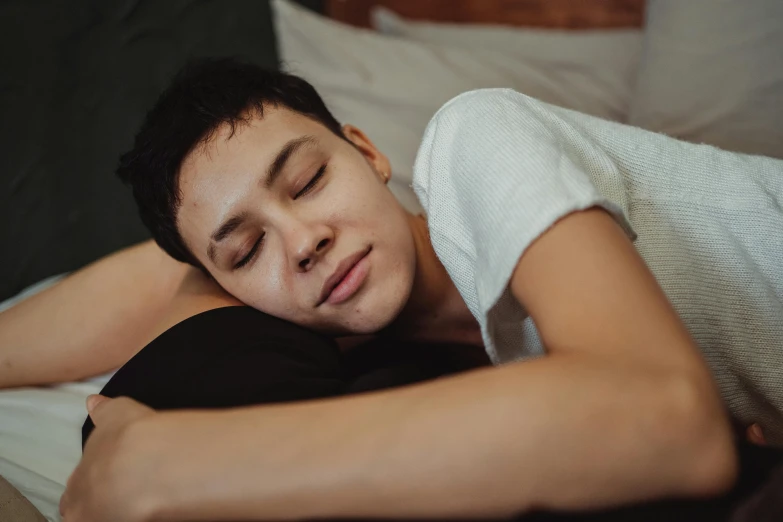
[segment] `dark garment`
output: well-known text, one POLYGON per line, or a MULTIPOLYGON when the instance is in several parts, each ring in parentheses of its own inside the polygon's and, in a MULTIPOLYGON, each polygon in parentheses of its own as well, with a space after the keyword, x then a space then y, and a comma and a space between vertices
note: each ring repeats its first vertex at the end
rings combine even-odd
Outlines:
MULTIPOLYGON (((489 360, 484 353, 466 346, 390 342, 382 339, 372 341, 346 355, 342 354, 333 340, 247 307, 227 307, 204 312, 179 323, 155 339, 117 371, 100 393, 109 397, 129 396, 155 409, 200 408, 218 408, 313 399, 376 390, 418 382, 488 364, 489 360)), ((94 427, 89 416, 83 427, 83 443, 94 427)))
MULTIPOLYGON (((101 392, 108 397, 129 396, 156 409, 189 408, 216 408, 311 399, 357 393, 410 384, 483 366, 489 362, 484 354, 471 347, 456 345, 438 345, 375 340, 345 354, 341 353, 333 340, 246 307, 228 307, 205 312, 176 325, 149 344, 117 372, 101 392)), ((705 500, 666 500, 598 513, 574 514, 533 514, 518 519, 528 521, 593 521, 597 522, 696 521, 765 522, 764 514, 773 512, 781 506, 769 500, 783 492, 783 483, 764 485, 776 465, 781 462, 781 451, 741 443, 739 447, 742 469, 739 481, 732 491, 718 498, 705 500), (748 504, 736 516, 745 518, 729 518, 742 502, 748 504)), ((82 428, 85 441, 93 426, 89 417, 82 428)))
MULTIPOLYGON (((179 408, 217 408, 299 400, 340 395, 346 392, 346 380, 341 356, 336 343, 304 329, 246 307, 227 307, 204 312, 179 323, 155 339, 124 365, 105 386, 101 393, 110 397, 126 395, 159 410, 179 408)), ((93 429, 89 418, 83 428, 83 438, 93 429)))

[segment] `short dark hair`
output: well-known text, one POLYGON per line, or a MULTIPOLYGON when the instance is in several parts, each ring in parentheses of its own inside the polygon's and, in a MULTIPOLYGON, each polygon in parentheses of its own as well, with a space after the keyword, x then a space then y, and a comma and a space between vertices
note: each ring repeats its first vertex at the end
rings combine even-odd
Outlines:
POLYGON ((149 112, 136 136, 133 148, 121 156, 116 173, 123 182, 131 186, 143 223, 150 231, 157 244, 173 258, 205 270, 186 245, 177 227, 177 213, 182 200, 179 185, 179 173, 184 158, 198 146, 208 142, 222 125, 228 124, 234 133, 237 125, 245 123, 254 115, 263 115, 264 105, 282 106, 318 121, 338 136, 344 138, 339 122, 333 117, 312 85, 297 76, 229 58, 193 60, 180 71, 149 112))

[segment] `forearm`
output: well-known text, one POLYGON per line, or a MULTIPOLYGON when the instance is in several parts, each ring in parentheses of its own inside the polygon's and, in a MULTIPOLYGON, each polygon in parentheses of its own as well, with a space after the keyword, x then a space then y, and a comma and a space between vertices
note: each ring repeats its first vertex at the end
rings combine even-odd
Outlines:
POLYGON ((482 370, 405 389, 334 400, 243 409, 220 413, 188 412, 161 415, 145 431, 161 453, 155 475, 165 482, 154 490, 162 495, 151 503, 161 507, 162 520, 295 519, 307 517, 439 517, 508 515, 535 507, 572 508, 601 506, 665 495, 699 495, 728 486, 733 468, 730 436, 721 412, 700 410, 699 391, 690 388, 688 379, 570 357, 551 357, 508 367, 482 370))
POLYGON ((0 388, 74 380, 101 373, 121 365, 157 334, 157 322, 185 277, 188 267, 171 259, 150 241, 121 251, 98 261, 71 275, 45 291, 0 314, 0 388))

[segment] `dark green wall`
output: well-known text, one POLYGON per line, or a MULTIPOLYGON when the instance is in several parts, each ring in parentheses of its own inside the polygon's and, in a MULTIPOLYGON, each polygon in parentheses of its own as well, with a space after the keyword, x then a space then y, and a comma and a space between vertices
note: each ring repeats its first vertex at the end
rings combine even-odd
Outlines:
MULTIPOLYGON (((113 174, 119 154, 131 147, 134 133, 148 109, 176 71, 191 57, 234 54, 272 68, 278 65, 269 3, 256 0, 6 0, 0 3, 0 173, 0 299, 6 298, 28 285, 47 276, 79 268, 90 261, 148 236, 139 219, 130 193, 113 174)), ((318 8, 320 2, 308 1, 309 7, 318 8)))

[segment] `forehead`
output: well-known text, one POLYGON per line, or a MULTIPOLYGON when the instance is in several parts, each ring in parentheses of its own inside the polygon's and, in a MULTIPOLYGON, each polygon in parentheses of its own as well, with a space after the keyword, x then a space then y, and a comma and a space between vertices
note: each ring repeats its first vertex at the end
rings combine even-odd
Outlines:
POLYGON ((179 187, 181 202, 177 217, 177 225, 186 242, 192 246, 208 227, 214 227, 219 219, 243 197, 259 185, 259 179, 274 160, 281 148, 291 140, 312 135, 320 143, 329 140, 333 133, 319 122, 289 109, 266 105, 262 116, 256 113, 235 125, 233 130, 229 124, 222 124, 208 141, 195 147, 185 158, 180 168, 179 187))
POLYGON ((202 178, 211 179, 219 185, 225 175, 244 169, 269 165, 282 147, 291 140, 308 135, 313 135, 321 140, 331 132, 322 124, 308 117, 284 107, 265 106, 263 116, 256 112, 248 114, 245 119, 238 121, 233 127, 227 123, 222 124, 206 142, 198 145, 184 158, 180 170, 180 190, 192 185, 197 181, 204 182, 202 178))

